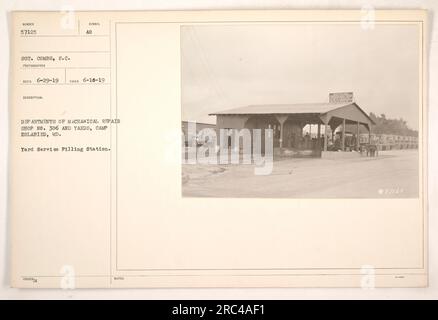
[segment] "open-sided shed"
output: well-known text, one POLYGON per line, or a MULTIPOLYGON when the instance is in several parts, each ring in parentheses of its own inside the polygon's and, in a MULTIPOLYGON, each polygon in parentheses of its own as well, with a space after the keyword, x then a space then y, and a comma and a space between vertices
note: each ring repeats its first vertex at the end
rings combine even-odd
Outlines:
MULTIPOLYGON (((212 113, 209 115, 215 115, 217 119, 216 123, 217 129, 264 129, 269 128, 274 130, 274 137, 278 148, 289 147, 294 148, 297 144, 296 137, 302 136, 302 132, 305 125, 317 125, 317 144, 321 150, 327 151, 329 128, 330 127, 332 134, 342 124, 342 136, 341 149, 345 151, 345 129, 346 125, 356 124, 357 130, 357 136, 359 136, 359 129, 361 125, 367 128, 370 135, 371 133, 371 127, 374 123, 372 119, 354 102, 345 102, 343 103, 327 103, 293 104, 253 105, 212 113), (324 132, 321 132, 321 126, 324 126, 324 132)), ((359 146, 359 139, 356 139, 357 149, 359 146)))

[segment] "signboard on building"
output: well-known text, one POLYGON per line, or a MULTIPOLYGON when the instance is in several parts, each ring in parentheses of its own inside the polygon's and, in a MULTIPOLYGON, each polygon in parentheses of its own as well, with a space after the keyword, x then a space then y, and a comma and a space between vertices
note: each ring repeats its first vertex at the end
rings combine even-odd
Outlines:
POLYGON ((340 92, 336 93, 329 93, 329 103, 349 103, 353 102, 353 92, 340 92))

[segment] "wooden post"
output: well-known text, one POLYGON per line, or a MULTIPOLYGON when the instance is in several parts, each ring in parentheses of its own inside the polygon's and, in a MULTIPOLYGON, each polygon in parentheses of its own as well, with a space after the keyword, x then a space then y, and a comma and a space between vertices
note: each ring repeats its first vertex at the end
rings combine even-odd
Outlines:
POLYGON ((357 122, 357 127, 356 142, 356 149, 359 150, 360 144, 359 138, 360 132, 360 124, 361 123, 357 122))
POLYGON ((287 120, 288 116, 286 115, 279 115, 275 117, 277 118, 277 119, 280 124, 280 134, 279 143, 280 151, 283 147, 283 132, 284 122, 287 120))
POLYGON ((280 137, 279 142, 280 150, 283 146, 283 122, 280 122, 280 137))
POLYGON ((371 124, 369 124, 368 127, 369 134, 369 138, 368 143, 371 144, 371 124))
POLYGON ((342 134, 341 147, 342 151, 345 151, 345 117, 343 120, 342 130, 342 134))
POLYGON ((317 128, 317 132, 316 147, 319 153, 321 150, 321 143, 320 139, 321 127, 320 123, 318 123, 317 128))
POLYGON ((325 126, 324 143, 324 151, 327 151, 328 139, 328 126, 327 124, 323 125, 325 126))

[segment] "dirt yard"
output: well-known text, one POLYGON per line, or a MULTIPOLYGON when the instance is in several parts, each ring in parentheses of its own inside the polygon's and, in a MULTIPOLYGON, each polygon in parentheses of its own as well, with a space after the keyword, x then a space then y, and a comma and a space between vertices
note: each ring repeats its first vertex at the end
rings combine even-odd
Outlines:
POLYGON ((274 161, 272 174, 263 176, 254 174, 254 165, 231 165, 197 165, 184 164, 182 168, 182 195, 190 197, 254 197, 277 198, 409 198, 418 197, 419 187, 419 155, 417 150, 398 150, 394 151, 381 151, 378 158, 363 157, 344 159, 327 159, 315 158, 285 159, 274 161))

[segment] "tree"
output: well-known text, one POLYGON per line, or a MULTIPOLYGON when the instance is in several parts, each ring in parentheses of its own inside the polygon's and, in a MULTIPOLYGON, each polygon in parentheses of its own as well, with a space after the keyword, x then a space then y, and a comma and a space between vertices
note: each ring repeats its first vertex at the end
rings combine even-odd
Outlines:
POLYGON ((369 115, 371 119, 376 123, 372 128, 373 133, 380 134, 388 134, 404 136, 418 136, 418 131, 412 129, 408 127, 407 122, 403 118, 395 119, 387 118, 385 114, 382 113, 380 116, 376 116, 372 111, 369 115))

